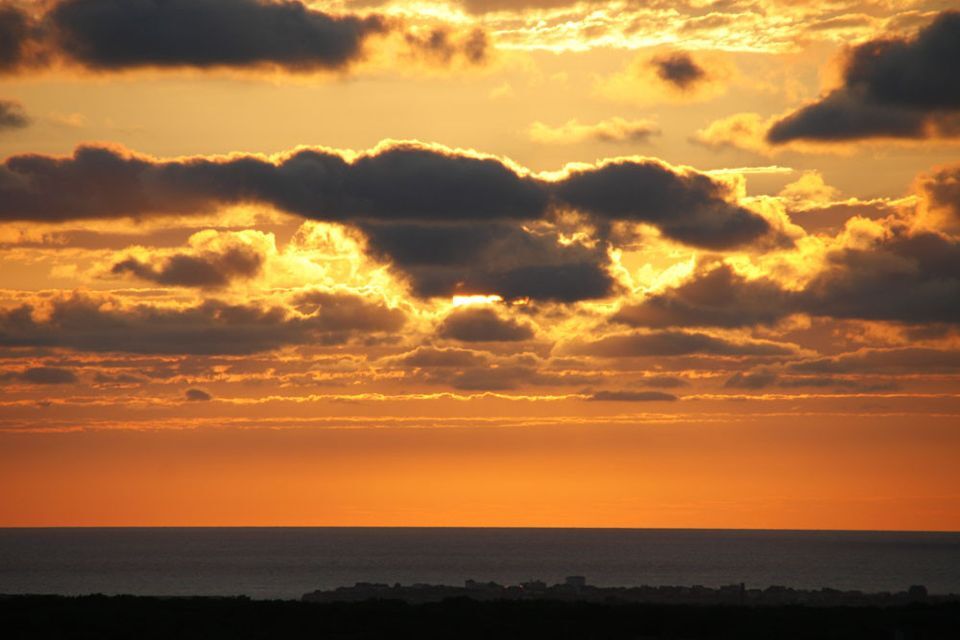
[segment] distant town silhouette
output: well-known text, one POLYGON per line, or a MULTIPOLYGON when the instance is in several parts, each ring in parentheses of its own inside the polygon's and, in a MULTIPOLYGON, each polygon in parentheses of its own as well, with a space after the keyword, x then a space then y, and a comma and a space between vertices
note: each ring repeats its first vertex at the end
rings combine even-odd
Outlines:
POLYGON ((569 576, 561 583, 550 585, 541 580, 532 580, 515 585, 503 585, 493 581, 481 582, 469 579, 461 587, 418 583, 411 585, 359 582, 353 586, 307 593, 301 599, 306 602, 361 602, 373 600, 397 600, 412 604, 439 602, 454 598, 466 598, 481 601, 518 600, 549 600, 606 603, 620 603, 777 606, 788 605, 837 606, 892 606, 919 603, 960 602, 960 594, 930 595, 924 585, 913 585, 901 592, 866 592, 858 590, 839 590, 825 587, 817 590, 799 589, 782 586, 769 586, 763 589, 747 587, 743 582, 714 588, 699 585, 685 586, 600 587, 588 584, 585 576, 569 576))

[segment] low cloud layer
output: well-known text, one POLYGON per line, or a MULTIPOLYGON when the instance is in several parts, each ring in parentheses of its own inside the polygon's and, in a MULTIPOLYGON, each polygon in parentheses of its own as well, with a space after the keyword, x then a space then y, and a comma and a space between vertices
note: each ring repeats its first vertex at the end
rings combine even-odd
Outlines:
POLYGON ((515 319, 501 316, 491 308, 467 308, 453 313, 444 320, 439 329, 439 336, 465 342, 511 342, 527 340, 534 337, 533 328, 528 324, 515 319))
POLYGON ((710 326, 730 328, 772 324, 789 315, 800 313, 831 318, 888 321, 907 323, 960 323, 960 241, 932 232, 913 233, 897 228, 870 247, 843 247, 829 253, 823 267, 799 290, 787 290, 768 278, 747 279, 728 266, 720 266, 702 273, 677 287, 650 297, 639 304, 625 306, 613 319, 629 325, 656 328, 674 326, 710 326))
POLYGON ((19 129, 27 127, 30 123, 30 120, 22 106, 18 102, 7 100, 0 100, 0 132, 7 130, 19 129))
POLYGON ((255 247, 235 241, 226 243, 217 250, 204 250, 188 253, 176 253, 172 255, 143 260, 136 257, 128 257, 112 264, 111 273, 119 275, 130 275, 143 280, 166 286, 195 287, 210 289, 222 288, 236 281, 249 279, 260 274, 266 257, 255 247))
POLYGON ((570 343, 562 348, 562 353, 593 356, 604 358, 627 358, 702 355, 725 356, 785 356, 795 353, 791 347, 770 342, 753 340, 737 341, 704 333, 677 331, 663 331, 651 333, 635 333, 606 336, 597 340, 570 343))
POLYGON ((146 354, 251 354, 292 345, 324 345, 343 344, 354 338, 369 334, 386 334, 399 331, 405 322, 404 315, 379 303, 348 295, 337 295, 319 292, 302 296, 299 302, 302 312, 298 315, 278 306, 261 307, 255 304, 234 304, 213 300, 182 308, 165 308, 144 304, 123 308, 113 308, 110 302, 77 294, 54 299, 43 309, 27 304, 0 312, 0 347, 56 347, 95 352, 120 352, 146 354))
POLYGON ((590 395, 587 400, 591 401, 614 402, 655 402, 674 401, 678 399, 675 395, 667 393, 654 391, 599 391, 590 395))
POLYGON ((789 312, 789 295, 775 282, 768 279, 758 279, 749 281, 735 273, 729 266, 723 265, 700 275, 666 292, 650 296, 640 304, 625 306, 614 316, 614 320, 629 325, 656 328, 668 328, 674 326, 712 326, 730 328, 773 323, 789 312))
POLYGON ((78 377, 72 370, 60 367, 39 366, 37 367, 30 367, 21 371, 0 373, 0 381, 12 381, 34 385, 60 385, 76 383, 78 381, 78 377))

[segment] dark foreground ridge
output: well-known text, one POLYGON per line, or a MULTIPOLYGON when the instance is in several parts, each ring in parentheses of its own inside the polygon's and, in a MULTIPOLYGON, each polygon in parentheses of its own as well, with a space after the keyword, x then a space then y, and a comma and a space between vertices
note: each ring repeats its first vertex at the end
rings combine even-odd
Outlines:
POLYGON ((960 595, 930 595, 923 585, 914 585, 905 591, 870 593, 832 589, 806 590, 772 585, 766 589, 748 588, 742 583, 715 588, 700 586, 685 587, 681 586, 598 587, 588 584, 583 576, 570 576, 562 583, 549 586, 543 581, 535 580, 509 586, 491 582, 466 581, 463 587, 425 584, 404 585, 361 582, 351 587, 342 587, 327 591, 319 590, 303 595, 304 602, 361 602, 371 600, 397 600, 412 604, 439 602, 453 598, 467 598, 480 601, 524 601, 547 600, 572 602, 710 605, 740 605, 763 606, 798 605, 831 606, 894 606, 910 604, 960 602, 960 595))
POLYGON ((0 598, 0 621, 4 637, 15 640, 56 638, 125 639, 301 639, 441 639, 445 640, 566 638, 712 640, 956 640, 960 626, 960 603, 923 603, 884 607, 676 605, 545 600, 481 601, 461 597, 423 605, 391 600, 375 600, 351 603, 321 603, 290 601, 254 601, 244 598, 166 598, 119 596, 9 596, 0 598))

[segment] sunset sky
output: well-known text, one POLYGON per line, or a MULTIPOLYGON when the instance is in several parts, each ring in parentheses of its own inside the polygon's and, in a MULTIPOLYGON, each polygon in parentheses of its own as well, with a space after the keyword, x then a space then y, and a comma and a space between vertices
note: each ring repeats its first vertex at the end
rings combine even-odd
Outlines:
POLYGON ((960 3, 956 0, 285 0, 0 0, 0 526, 217 525, 566 526, 960 530, 960 3))

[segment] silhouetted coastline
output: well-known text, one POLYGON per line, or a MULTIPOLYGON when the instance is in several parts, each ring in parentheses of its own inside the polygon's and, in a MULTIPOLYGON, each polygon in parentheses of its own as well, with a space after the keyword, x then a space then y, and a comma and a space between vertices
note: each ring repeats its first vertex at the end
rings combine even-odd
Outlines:
POLYGON ((349 639, 402 638, 457 640, 486 638, 505 639, 567 638, 716 640, 955 640, 960 629, 960 602, 918 603, 887 606, 828 606, 810 605, 732 606, 725 604, 652 604, 648 603, 541 600, 482 600, 460 597, 419 604, 390 600, 369 600, 358 602, 307 602, 287 600, 259 601, 245 598, 105 596, 0 596, 0 619, 5 637, 20 640, 75 638, 158 640, 202 638, 206 640, 259 638, 270 639, 328 638, 349 639))

